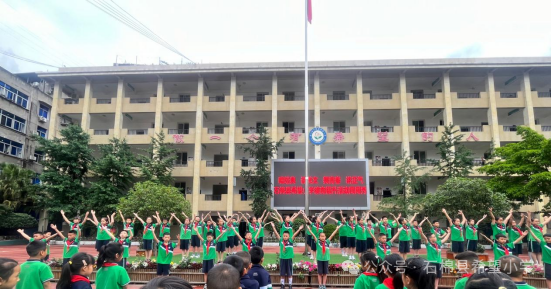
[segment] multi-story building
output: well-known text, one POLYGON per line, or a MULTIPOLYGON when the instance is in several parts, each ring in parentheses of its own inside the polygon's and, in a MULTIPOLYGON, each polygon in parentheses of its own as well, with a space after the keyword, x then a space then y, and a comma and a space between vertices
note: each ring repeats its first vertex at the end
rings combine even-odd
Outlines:
MULTIPOLYGON (((38 162, 43 159, 43 153, 35 149, 37 143, 32 138, 33 135, 39 135, 45 138, 49 136, 49 132, 51 113, 52 96, 47 94, 51 91, 47 82, 41 80, 35 75, 31 73, 27 74, 14 75, 0 67, 0 163, 11 163, 16 164, 40 174, 42 170, 42 166, 38 162)), ((35 183, 39 182, 38 177, 31 180, 35 183)))
MULTIPOLYGON (((398 178, 395 174, 393 157, 404 152, 413 157, 418 166, 429 167, 429 160, 439 158, 435 144, 440 138, 445 125, 451 123, 464 133, 463 143, 474 152, 474 165, 479 167, 492 142, 495 147, 520 140, 514 127, 522 125, 531 127, 550 139, 551 120, 550 116, 551 58, 434 59, 310 62, 309 128, 304 127, 304 68, 301 62, 277 63, 251 63, 61 68, 56 72, 38 73, 41 78, 54 80, 52 119, 49 137, 55 137, 57 125, 80 124, 92 137, 92 146, 107 143, 111 137, 125 138, 136 152, 147 145, 154 134, 164 132, 178 151, 178 158, 173 171, 177 186, 183 189, 195 212, 212 211, 250 211, 240 171, 256 165, 240 148, 259 126, 265 126, 274 140, 283 138, 284 142, 276 158, 305 158, 305 136, 312 127, 321 126, 328 132, 328 141, 320 146, 310 146, 309 157, 314 159, 349 158, 369 158, 371 199, 371 206, 374 211, 382 197, 392 194, 398 178)), ((442 183, 435 172, 420 193, 431 193, 442 183)), ((480 173, 473 171, 471 177, 483 177, 480 173)))

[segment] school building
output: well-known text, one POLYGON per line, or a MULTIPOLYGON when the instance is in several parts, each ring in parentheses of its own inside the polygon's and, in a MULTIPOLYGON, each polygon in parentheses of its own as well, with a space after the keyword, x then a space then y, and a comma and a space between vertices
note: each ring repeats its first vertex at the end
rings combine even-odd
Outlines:
MULTIPOLYGON (((176 149, 178 158, 173 171, 175 186, 180 188, 191 203, 194 212, 219 211, 225 212, 250 211, 250 202, 240 171, 255 168, 255 162, 240 149, 260 126, 265 126, 273 140, 285 139, 275 158, 305 159, 305 142, 310 129, 319 125, 327 131, 327 142, 320 146, 309 146, 309 157, 314 159, 369 158, 371 208, 376 212, 379 200, 395 193, 393 189, 399 180, 395 174, 393 157, 405 152, 415 160, 416 165, 430 170, 430 160, 439 158, 435 144, 440 138, 446 124, 454 124, 464 135, 462 141, 474 154, 475 168, 482 165, 492 143, 496 147, 521 140, 516 133, 516 126, 529 126, 549 138, 551 134, 551 57, 520 58, 428 59, 340 61, 309 62, 309 127, 304 127, 304 62, 161 65, 135 65, 100 67, 66 67, 54 72, 39 72, 36 76, 53 84, 51 112, 49 116, 48 137, 54 138, 65 125, 78 124, 91 135, 91 146, 106 144, 110 138, 125 138, 135 152, 140 153, 154 135, 163 132, 176 149)), ((433 193, 442 181, 435 172, 420 193, 433 193)), ((471 177, 485 177, 474 170, 471 177)))

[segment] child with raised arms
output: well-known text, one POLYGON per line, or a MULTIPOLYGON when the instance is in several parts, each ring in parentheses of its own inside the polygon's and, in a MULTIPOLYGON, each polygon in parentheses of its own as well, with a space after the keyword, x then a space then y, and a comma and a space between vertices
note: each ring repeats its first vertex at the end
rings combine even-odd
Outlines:
POLYGON ((545 217, 543 223, 540 222, 538 217, 532 218, 531 212, 527 212, 528 216, 529 227, 528 229, 534 234, 529 235, 528 241, 530 256, 534 262, 542 263, 543 257, 542 250, 537 239, 544 240, 544 229, 547 224, 551 221, 551 217, 545 217))
POLYGON ((47 250, 47 254, 43 260, 48 261, 50 256, 50 240, 54 238, 58 235, 57 233, 52 235, 50 232, 42 233, 44 232, 35 232, 33 233, 33 237, 28 236, 24 231, 23 229, 18 229, 17 232, 21 234, 21 236, 29 241, 29 243, 35 241, 35 240, 45 242, 47 250))
POLYGON ((477 221, 477 223, 476 224, 475 219, 471 218, 470 218, 467 226, 466 227, 466 236, 467 242, 466 246, 468 251, 476 252, 477 251, 478 239, 478 234, 479 224, 487 217, 486 213, 481 219, 477 221))
POLYGON ((226 251, 226 245, 228 240, 227 236, 227 232, 228 228, 225 224, 225 220, 221 217, 220 212, 217 212, 219 218, 218 219, 218 223, 215 227, 215 236, 221 238, 217 238, 217 247, 216 245, 217 257, 218 263, 223 262, 225 257, 224 254, 226 251))
POLYGON ((197 228, 194 228, 197 234, 198 238, 202 241, 203 245, 203 262, 202 271, 204 275, 204 281, 207 285, 207 277, 208 273, 214 266, 214 260, 216 257, 216 244, 218 240, 225 232, 219 236, 215 241, 213 232, 207 232, 205 240, 199 233, 197 228))
POLYGON ((124 267, 122 268, 126 268, 127 260, 129 256, 129 251, 131 244, 131 240, 128 235, 128 231, 124 230, 123 230, 119 232, 119 238, 116 238, 110 231, 109 234, 112 240, 113 241, 122 245, 123 247, 123 257, 118 263, 118 265, 124 267))
POLYGON ((538 236, 531 230, 528 231, 532 234, 531 235, 541 247, 542 257, 542 261, 544 264, 545 272, 545 276, 547 284, 547 287, 550 288, 551 286, 551 234, 549 233, 543 235, 543 239, 538 238, 538 236))
POLYGON ((135 219, 131 219, 130 217, 125 218, 121 211, 122 210, 118 210, 120 216, 122 221, 124 222, 123 226, 123 230, 127 231, 128 238, 132 239, 134 236, 135 235, 134 230, 134 224, 136 221, 136 217, 133 218, 135 219))
POLYGON ((71 257, 78 253, 79 249, 79 239, 76 238, 77 234, 78 233, 74 230, 70 230, 67 235, 67 238, 58 230, 56 225, 52 224, 51 223, 51 228, 56 231, 58 235, 62 238, 64 243, 63 256, 63 262, 62 264, 64 265, 69 261, 71 257))
POLYGON ((506 225, 513 214, 513 209, 510 209, 509 214, 505 219, 501 217, 495 218, 494 214, 493 213, 493 208, 489 208, 489 214, 491 218, 491 225, 493 233, 491 239, 495 239, 496 234, 501 234, 507 236, 507 227, 506 225))
POLYGON ((284 231, 288 231, 289 235, 293 235, 293 223, 296 217, 300 215, 302 211, 302 210, 296 213, 295 213, 291 216, 286 214, 284 218, 282 216, 277 210, 278 209, 274 209, 275 215, 273 212, 271 215, 280 222, 281 227, 280 230, 280 236, 282 236, 284 231))
POLYGON ((302 230, 303 226, 301 225, 294 235, 290 237, 289 231, 284 230, 282 235, 278 234, 275 226, 272 222, 273 231, 279 241, 280 253, 280 267, 281 289, 285 289, 285 283, 286 277, 289 281, 289 285, 292 286, 293 276, 293 267, 294 247, 293 242, 298 233, 302 230))
MULTIPOLYGON (((510 218, 510 222, 507 224, 508 228, 507 229, 509 242, 514 242, 523 232, 522 227, 525 221, 525 215, 521 214, 521 219, 519 223, 517 223, 513 216, 510 218)), ((523 253, 522 250, 522 242, 515 245, 513 252, 513 255, 519 255, 523 253)))
MULTIPOLYGON (((384 233, 380 233, 378 237, 378 243, 374 246, 376 246, 376 251, 378 256, 383 260, 387 255, 391 254, 392 243, 398 238, 403 228, 401 227, 400 226, 396 234, 388 241, 387 236, 388 235, 384 233)), ((372 237, 374 240, 376 239, 373 232, 372 231, 368 231, 368 232, 372 237)))
POLYGON ((160 228, 159 235, 159 239, 162 239, 165 233, 169 233, 170 235, 170 228, 173 217, 172 213, 171 216, 168 220, 166 217, 160 218, 159 213, 157 210, 156 213, 155 217, 159 225, 157 226, 160 228))
POLYGON ((99 252, 101 247, 109 243, 110 239, 111 239, 107 233, 107 231, 111 230, 113 223, 112 224, 115 214, 114 212, 112 216, 112 220, 110 223, 107 217, 102 217, 99 222, 98 220, 93 209, 90 212, 93 218, 94 219, 87 219, 90 221, 97 227, 96 245, 95 247, 98 252, 99 252))
POLYGON ((153 221, 152 217, 147 216, 146 221, 145 221, 139 217, 135 212, 134 216, 142 223, 144 228, 143 233, 143 238, 142 236, 144 249, 146 252, 146 260, 150 260, 152 255, 153 245, 153 238, 157 224, 153 224, 152 221, 153 221))
MULTIPOLYGON (((328 275, 330 256, 330 248, 331 240, 335 235, 338 231, 339 227, 343 225, 341 223, 333 232, 327 240, 324 232, 320 232, 318 237, 311 231, 311 234, 316 244, 316 252, 317 268, 319 288, 326 289, 327 273, 328 275)), ((307 230, 311 230, 311 227, 307 227, 307 230)))
MULTIPOLYGON (((246 231, 245 235, 245 239, 241 237, 234 227, 230 228, 233 229, 236 233, 236 238, 237 236, 240 241, 241 246, 242 244, 242 251, 250 252, 251 248, 257 246, 258 235, 260 234, 260 230, 257 230, 256 234, 253 239, 253 237, 252 233, 250 231, 246 231)), ((270 224, 273 222, 269 223, 270 224)))
POLYGON ((324 216, 325 211, 324 211, 316 217, 315 218, 314 222, 311 222, 307 216, 302 212, 305 222, 310 226, 311 230, 309 231, 311 234, 311 245, 310 243, 312 253, 310 257, 310 259, 314 259, 316 261, 314 254, 316 254, 317 247, 314 241, 315 240, 314 236, 318 238, 320 233, 323 232, 324 223, 331 214, 331 213, 322 220, 323 214, 324 216))
POLYGON ((237 222, 237 218, 233 215, 230 217, 224 217, 226 222, 227 230, 227 240, 226 244, 227 250, 230 254, 234 254, 238 251, 235 249, 239 243, 238 237, 237 239, 236 235, 236 232, 230 228, 237 227, 239 227, 239 223, 237 222))
POLYGON ((158 244, 157 267, 157 276, 168 276, 170 273, 170 264, 171 264, 174 252, 177 246, 177 244, 173 242, 170 242, 171 238, 170 233, 165 232, 161 241, 154 235, 154 239, 158 244))
POLYGON ((516 244, 521 242, 523 238, 530 233, 526 230, 520 237, 513 242, 509 242, 507 236, 500 233, 494 236, 496 239, 492 240, 483 234, 480 234, 483 238, 490 242, 493 246, 493 250, 495 262, 495 266, 498 266, 498 260, 503 256, 513 255, 513 251, 516 244))
POLYGON ((452 248, 453 256, 457 256, 455 254, 464 252, 464 231, 465 225, 467 221, 462 211, 458 211, 458 214, 462 216, 462 220, 459 218, 455 218, 454 221, 450 217, 445 209, 443 207, 442 211, 447 219, 450 226, 451 234, 452 248))
POLYGON ((412 229, 411 233, 412 239, 412 248, 416 257, 419 256, 419 251, 421 248, 421 234, 423 234, 422 226, 426 219, 422 220, 418 225, 418 221, 416 219, 412 219, 411 221, 412 225, 412 229))
MULTIPOLYGON (((71 231, 72 230, 73 230, 77 232, 77 234, 76 238, 79 239, 81 232, 83 224, 81 219, 79 216, 75 216, 72 223, 66 216, 64 210, 61 210, 60 212, 65 222, 69 225, 71 231)), ((84 220, 86 220, 88 217, 89 213, 88 210, 85 214, 84 220)))
POLYGON ((184 212, 181 213, 185 216, 184 223, 181 222, 177 216, 173 213, 171 214, 174 219, 180 224, 180 232, 179 236, 180 244, 180 248, 182 252, 182 260, 183 260, 189 256, 189 248, 193 229, 189 219, 184 212))
MULTIPOLYGON (((427 253, 427 260, 430 264, 429 263, 428 267, 433 267, 436 274, 435 283, 435 289, 437 289, 440 278, 442 278, 442 270, 441 243, 438 242, 439 239, 437 237, 434 233, 431 233, 426 236, 425 234, 421 234, 423 241, 426 245, 427 253)), ((448 229, 447 232, 440 241, 445 242, 450 236, 450 229, 448 229)))

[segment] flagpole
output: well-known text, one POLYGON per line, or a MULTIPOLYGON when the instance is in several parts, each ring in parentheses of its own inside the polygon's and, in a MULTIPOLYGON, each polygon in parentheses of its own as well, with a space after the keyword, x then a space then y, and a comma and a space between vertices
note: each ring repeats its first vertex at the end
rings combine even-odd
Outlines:
MULTIPOLYGON (((309 133, 308 110, 309 104, 308 81, 308 51, 307 47, 308 33, 308 14, 309 9, 308 4, 309 0, 305 0, 305 95, 304 99, 305 103, 305 133, 307 134, 309 133)), ((305 138, 305 215, 310 218, 309 209, 309 183, 308 179, 309 174, 309 170, 308 166, 309 162, 309 138, 307 135, 305 138)))

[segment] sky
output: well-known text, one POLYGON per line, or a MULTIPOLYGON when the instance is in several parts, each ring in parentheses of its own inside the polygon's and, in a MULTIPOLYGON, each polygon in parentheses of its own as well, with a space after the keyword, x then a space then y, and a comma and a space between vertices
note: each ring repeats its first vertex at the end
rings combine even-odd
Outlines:
MULTIPOLYGON (((308 51, 310 61, 429 58, 547 56, 551 55, 551 0, 535 0, 522 2, 518 0, 474 0, 454 1, 432 0, 397 0, 393 1, 359 0, 313 0, 313 21, 308 27, 308 51)), ((155 1, 135 0, 96 0, 117 4, 182 53, 196 63, 304 61, 304 0, 159 0, 155 1)), ((114 19, 85 0, 0 0, 0 52, 10 53, 54 66, 112 66, 114 61, 145 64, 157 64, 160 59, 168 63, 186 62, 182 57, 152 41, 114 19)), ((0 65, 12 72, 53 71, 57 68, 25 62, 0 54, 0 65)))

